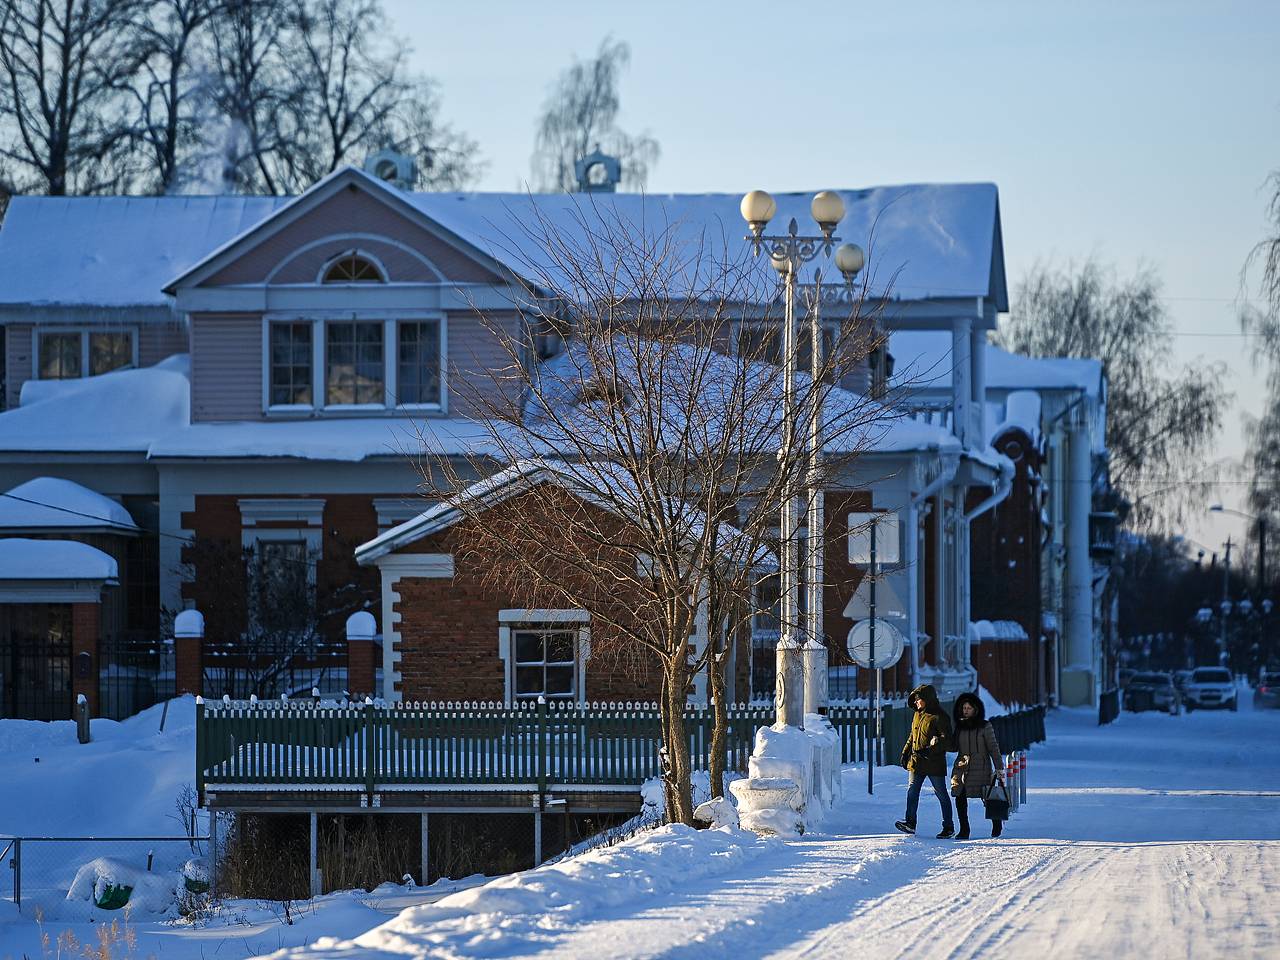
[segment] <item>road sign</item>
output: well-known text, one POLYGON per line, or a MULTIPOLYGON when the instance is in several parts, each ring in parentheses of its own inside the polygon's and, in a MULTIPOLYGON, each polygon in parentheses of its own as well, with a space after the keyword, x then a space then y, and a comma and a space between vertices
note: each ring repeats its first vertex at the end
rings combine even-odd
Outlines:
POLYGON ((899 660, 905 650, 905 639, 899 629, 887 620, 878 618, 874 620, 861 620, 850 629, 847 640, 847 649, 850 656, 859 667, 874 669, 882 669, 893 665, 899 660), (875 657, 873 662, 871 655, 871 625, 874 621, 875 627, 875 657))

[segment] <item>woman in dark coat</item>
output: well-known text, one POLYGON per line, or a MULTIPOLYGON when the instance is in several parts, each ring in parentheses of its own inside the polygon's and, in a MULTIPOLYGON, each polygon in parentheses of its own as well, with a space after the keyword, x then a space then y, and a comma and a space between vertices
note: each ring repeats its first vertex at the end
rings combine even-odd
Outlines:
MULTIPOLYGON (((968 799, 975 798, 981 802, 985 790, 995 780, 1003 780, 1004 763, 992 724, 986 720, 984 704, 974 693, 963 693, 957 698, 953 707, 954 733, 954 746, 958 753, 951 772, 951 791, 955 799, 960 829, 954 838, 958 840, 969 839, 968 799)), ((992 837, 999 837, 1002 831, 1002 820, 992 820, 992 837)))

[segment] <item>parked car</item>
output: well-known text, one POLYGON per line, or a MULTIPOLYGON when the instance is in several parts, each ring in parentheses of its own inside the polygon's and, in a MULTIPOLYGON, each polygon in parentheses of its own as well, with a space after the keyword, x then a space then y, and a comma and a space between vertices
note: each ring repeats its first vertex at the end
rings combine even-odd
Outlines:
POLYGON ((1126 710, 1137 712, 1148 710, 1160 710, 1175 715, 1180 712, 1181 699, 1168 673, 1136 673, 1124 689, 1124 706, 1126 710))
POLYGON ((1228 669, 1220 667, 1202 667, 1194 670, 1185 690, 1185 705, 1188 712, 1196 709, 1225 708, 1235 712, 1238 708, 1238 694, 1233 676, 1228 669))
POLYGON ((1280 708, 1280 670, 1260 670, 1258 682, 1254 690, 1253 701, 1255 709, 1270 708, 1280 708))

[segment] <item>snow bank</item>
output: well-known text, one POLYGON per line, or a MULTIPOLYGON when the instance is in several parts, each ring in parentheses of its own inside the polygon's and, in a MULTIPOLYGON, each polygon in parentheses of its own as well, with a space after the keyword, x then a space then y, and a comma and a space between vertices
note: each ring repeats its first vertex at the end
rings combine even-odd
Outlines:
POLYGON ((609 848, 492 881, 486 885, 449 896, 434 904, 408 909, 389 922, 349 941, 322 937, 311 949, 279 951, 273 958, 327 956, 344 950, 357 957, 373 951, 418 957, 467 955, 514 956, 535 952, 550 934, 568 929, 608 909, 677 890, 692 881, 744 868, 778 841, 763 840, 739 830, 697 830, 680 825, 669 825, 609 848))

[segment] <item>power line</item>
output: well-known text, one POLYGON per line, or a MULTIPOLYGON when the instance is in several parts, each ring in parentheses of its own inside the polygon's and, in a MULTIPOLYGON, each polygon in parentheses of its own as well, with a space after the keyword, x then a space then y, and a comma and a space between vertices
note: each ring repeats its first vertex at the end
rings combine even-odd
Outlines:
MULTIPOLYGON (((195 538, 167 532, 156 528, 145 527, 135 524, 125 524, 120 521, 28 498, 7 492, 0 493, 0 497, 6 498, 32 505, 38 506, 86 519, 97 521, 124 532, 147 533, 160 537, 177 540, 189 546, 199 545, 199 541, 195 538)), ((301 564, 318 570, 319 562, 307 559, 298 559, 280 556, 274 559, 288 563, 301 564)))

